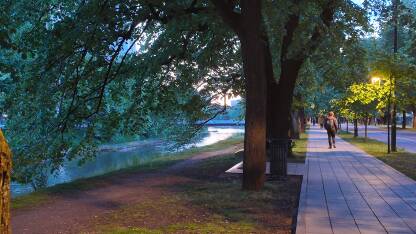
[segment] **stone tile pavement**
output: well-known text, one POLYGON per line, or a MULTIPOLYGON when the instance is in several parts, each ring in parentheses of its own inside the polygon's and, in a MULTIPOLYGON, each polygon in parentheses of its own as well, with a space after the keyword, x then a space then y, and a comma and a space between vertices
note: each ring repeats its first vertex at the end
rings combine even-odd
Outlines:
POLYGON ((337 149, 328 149, 326 132, 317 128, 312 128, 309 132, 308 151, 301 191, 296 234, 315 234, 338 233, 346 234, 353 233, 416 233, 416 182, 375 158, 367 154, 356 147, 338 138, 337 139, 337 149))

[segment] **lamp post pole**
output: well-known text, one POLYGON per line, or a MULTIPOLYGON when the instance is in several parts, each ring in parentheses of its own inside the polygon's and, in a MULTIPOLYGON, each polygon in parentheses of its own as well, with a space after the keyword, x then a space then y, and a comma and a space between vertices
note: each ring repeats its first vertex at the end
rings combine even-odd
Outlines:
MULTIPOLYGON (((398 50, 398 10, 399 0, 393 0, 393 41, 394 59, 396 59, 396 57, 398 50)), ((391 151, 396 153, 397 149, 397 122, 396 118, 397 112, 397 104, 395 98, 392 101, 393 109, 391 115, 392 115, 392 119, 391 140, 391 151)), ((396 78, 394 73, 393 71, 391 82, 391 86, 393 86, 393 91, 391 95, 394 95, 395 93, 396 78)))
POLYGON ((390 129, 391 121, 391 106, 392 88, 392 76, 390 73, 389 80, 390 81, 389 88, 388 102, 387 119, 387 139, 388 147, 387 149, 389 155, 391 152, 391 133, 390 129))

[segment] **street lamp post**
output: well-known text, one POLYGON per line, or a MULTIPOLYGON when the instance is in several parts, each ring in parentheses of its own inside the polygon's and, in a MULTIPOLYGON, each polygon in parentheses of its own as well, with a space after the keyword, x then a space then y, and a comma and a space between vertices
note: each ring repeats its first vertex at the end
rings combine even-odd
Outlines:
POLYGON ((387 124, 388 134, 388 154, 390 154, 392 149, 391 144, 392 137, 390 136, 392 135, 391 132, 390 128, 392 115, 391 111, 391 107, 392 91, 392 75, 391 73, 389 77, 390 83, 389 87, 388 104, 388 108, 387 112, 388 120, 387 124))
MULTIPOLYGON (((391 127, 390 129, 391 123, 391 114, 390 116, 391 108, 391 102, 392 90, 391 79, 392 77, 391 74, 389 78, 390 82, 389 92, 388 99, 387 114, 388 112, 387 119, 387 143, 388 147, 387 150, 389 154, 391 151, 391 136, 390 138, 391 132, 391 127)), ((380 88, 381 84, 381 78, 379 77, 372 77, 371 79, 371 83, 374 85, 378 84, 378 88, 380 88)))
MULTIPOLYGON (((398 6, 400 2, 399 0, 392 0, 393 2, 393 32, 393 43, 394 57, 395 59, 398 51, 398 6)), ((395 100, 393 100, 392 105, 393 105, 393 109, 391 114, 393 119, 392 121, 391 140, 391 151, 396 152, 397 150, 396 144, 397 126, 396 114, 397 112, 397 104, 395 100)), ((395 76, 395 74, 392 74, 391 79, 391 86, 395 86, 396 81, 395 76)), ((393 90, 393 95, 395 92, 395 90, 393 90)), ((391 100, 391 95, 390 98, 391 100)))

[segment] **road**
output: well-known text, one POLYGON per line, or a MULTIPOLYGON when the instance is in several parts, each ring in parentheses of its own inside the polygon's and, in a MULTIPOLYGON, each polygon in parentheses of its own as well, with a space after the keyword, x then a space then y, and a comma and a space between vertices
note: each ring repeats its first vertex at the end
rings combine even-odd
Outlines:
MULTIPOLYGON (((398 129, 397 134, 397 146, 404 149, 409 152, 414 153, 416 153, 416 132, 415 132, 408 130, 404 130, 398 129)), ((387 144, 387 129, 371 125, 369 126, 368 127, 368 137, 385 143, 387 144)), ((359 136, 364 136, 364 127, 363 125, 359 125, 359 136)), ((353 130, 353 125, 349 123, 349 131, 352 132, 353 130)), ((342 125, 342 129, 346 130, 346 125, 342 125)))

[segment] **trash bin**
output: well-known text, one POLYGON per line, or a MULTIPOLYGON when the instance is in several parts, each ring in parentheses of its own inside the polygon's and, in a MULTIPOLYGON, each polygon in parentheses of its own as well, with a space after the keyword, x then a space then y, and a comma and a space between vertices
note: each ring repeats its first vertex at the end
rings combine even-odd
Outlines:
POLYGON ((287 175, 287 158, 289 150, 289 147, 291 143, 291 140, 287 139, 272 139, 268 141, 269 143, 269 150, 270 170, 270 174, 272 178, 274 178, 281 179, 286 177, 287 175))

